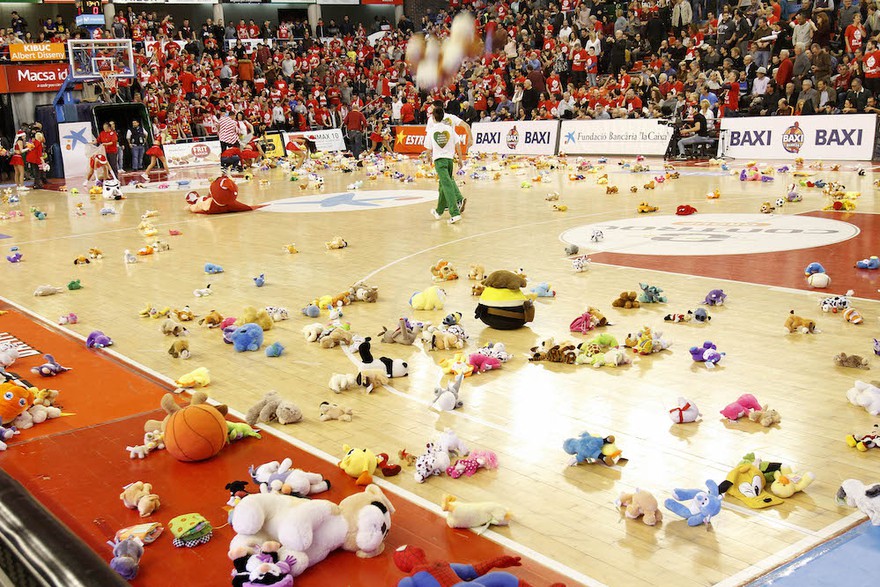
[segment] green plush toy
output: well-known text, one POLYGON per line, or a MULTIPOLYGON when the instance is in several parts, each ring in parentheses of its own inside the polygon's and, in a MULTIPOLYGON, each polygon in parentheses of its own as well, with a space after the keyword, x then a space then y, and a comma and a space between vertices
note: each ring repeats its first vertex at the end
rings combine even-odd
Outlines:
POLYGON ((227 421, 228 437, 229 443, 249 437, 260 439, 261 435, 249 425, 243 422, 231 422, 227 421))
POLYGON ((607 333, 603 333, 596 336, 588 342, 591 344, 597 345, 600 347, 617 347, 618 343, 617 339, 612 335, 607 333))
POLYGON ((81 280, 77 279, 78 280, 73 280, 68 283, 67 286, 68 290, 72 291, 82 289, 83 287, 81 283, 81 280))

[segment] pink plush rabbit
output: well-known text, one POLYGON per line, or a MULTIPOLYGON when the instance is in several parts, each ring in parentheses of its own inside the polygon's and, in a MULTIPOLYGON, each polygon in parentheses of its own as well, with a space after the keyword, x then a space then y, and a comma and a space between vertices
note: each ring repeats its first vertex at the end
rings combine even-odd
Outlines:
POLYGON ((744 416, 748 415, 749 411, 754 410, 761 410, 762 406, 754 396, 750 394, 743 394, 734 402, 725 407, 720 413, 731 421, 734 421, 744 416))
POLYGON ((497 457, 495 453, 491 451, 486 451, 477 449, 471 452, 467 458, 460 459, 453 465, 447 468, 446 472, 448 476, 456 479, 463 475, 470 476, 474 475, 480 468, 493 469, 497 468, 497 457))

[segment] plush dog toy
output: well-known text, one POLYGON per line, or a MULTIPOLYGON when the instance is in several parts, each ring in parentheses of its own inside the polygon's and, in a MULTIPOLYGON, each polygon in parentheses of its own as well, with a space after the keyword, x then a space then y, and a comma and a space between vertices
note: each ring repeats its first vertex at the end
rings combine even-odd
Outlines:
POLYGON ((295 423, 302 420, 302 411, 292 402, 281 398, 277 391, 270 391, 258 402, 249 408, 244 419, 251 427, 261 422, 269 423, 276 422, 283 425, 295 423))
POLYGON ((637 519, 641 516, 643 521, 646 525, 653 526, 662 520, 662 513, 659 509, 658 503, 655 497, 649 492, 641 490, 637 488, 634 493, 621 493, 618 499, 618 505, 625 508, 625 516, 630 519, 637 519))
POLYGON ((712 518, 720 513, 723 496, 719 492, 719 486, 712 480, 706 480, 706 490, 698 489, 673 489, 673 499, 668 499, 663 503, 668 510, 687 520, 689 526, 698 526, 702 524, 710 524, 712 518))
POLYGON ((152 492, 152 484, 138 481, 125 487, 123 492, 119 495, 125 506, 130 509, 137 509, 142 517, 147 517, 160 508, 160 500, 158 496, 152 492))
POLYGON ((861 436, 849 435, 846 437, 846 441, 849 446, 856 448, 861 452, 866 452, 868 449, 880 447, 880 425, 875 424, 871 433, 861 436))
POLYGON ((863 407, 867 412, 873 416, 880 416, 880 387, 864 382, 857 380, 847 392, 847 399, 854 405, 863 407))
POLYGON ((880 484, 875 484, 869 487, 859 480, 851 479, 844 480, 836 493, 836 499, 838 504, 857 508, 864 514, 868 516, 874 526, 880 526, 880 484))
POLYGON ((815 333, 818 332, 816 328, 816 324, 814 320, 803 318, 794 314, 794 310, 790 310, 790 314, 785 321, 785 327, 789 333, 800 332, 807 334, 815 333))
POLYGON ((736 498, 752 509, 761 509, 781 504, 783 500, 773 495, 766 490, 767 484, 765 474, 759 467, 760 462, 744 460, 731 470, 724 481, 718 486, 719 492, 736 498))
POLYGON ((352 410, 334 403, 325 402, 320 403, 319 410, 320 414, 318 418, 322 421, 339 420, 348 422, 352 420, 352 410))
POLYGON ((749 420, 757 422, 763 426, 768 427, 781 422, 781 416, 777 410, 771 409, 767 406, 763 406, 762 409, 751 411, 748 415, 749 420))
POLYGON ((491 525, 508 525, 511 517, 510 511, 505 507, 499 504, 491 502, 463 503, 458 501, 453 495, 445 494, 441 506, 446 515, 447 523, 450 528, 487 528, 491 525))

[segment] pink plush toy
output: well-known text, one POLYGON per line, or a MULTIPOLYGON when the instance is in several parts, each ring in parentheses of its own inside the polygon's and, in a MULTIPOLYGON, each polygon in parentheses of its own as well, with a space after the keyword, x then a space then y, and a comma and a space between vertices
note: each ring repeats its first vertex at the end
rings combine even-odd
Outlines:
POLYGON ((725 407, 720 413, 731 421, 734 421, 748 414, 752 410, 761 410, 762 406, 754 396, 750 394, 743 394, 734 402, 725 407))
POLYGON ((483 373, 490 370, 499 368, 502 366, 502 362, 497 358, 488 356, 478 353, 474 353, 469 356, 468 363, 474 367, 473 372, 476 373, 483 373))
POLYGON ((219 327, 221 331, 226 328, 234 325, 237 319, 234 317, 227 317, 220 323, 219 327))
POLYGON ((496 453, 477 449, 471 452, 467 458, 459 459, 455 464, 450 466, 446 470, 447 475, 455 479, 463 475, 470 476, 474 475, 480 468, 490 469, 496 469, 498 466, 496 453))

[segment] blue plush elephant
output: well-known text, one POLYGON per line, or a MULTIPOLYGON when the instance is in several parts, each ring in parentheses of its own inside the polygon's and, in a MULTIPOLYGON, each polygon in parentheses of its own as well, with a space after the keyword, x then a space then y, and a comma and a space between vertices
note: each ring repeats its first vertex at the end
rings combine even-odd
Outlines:
POLYGON ((263 343, 263 330, 258 324, 248 323, 238 328, 232 333, 231 337, 234 348, 237 352, 252 351, 257 351, 263 343))

